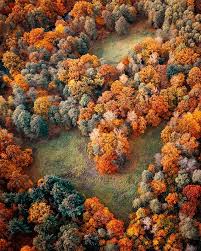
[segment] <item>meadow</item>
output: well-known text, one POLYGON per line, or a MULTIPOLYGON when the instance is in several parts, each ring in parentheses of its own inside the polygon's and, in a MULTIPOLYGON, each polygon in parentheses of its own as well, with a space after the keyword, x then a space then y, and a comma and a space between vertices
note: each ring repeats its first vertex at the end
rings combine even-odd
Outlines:
POLYGON ((96 196, 119 218, 128 221, 128 215, 131 211, 131 205, 136 192, 138 183, 142 172, 153 159, 154 154, 158 152, 161 148, 160 133, 164 125, 157 128, 149 128, 145 134, 131 141, 131 154, 130 159, 124 168, 118 173, 114 175, 107 175, 101 176, 97 172, 93 163, 89 158, 87 154, 87 148, 88 138, 82 137, 77 129, 66 132, 62 132, 61 135, 56 138, 32 145, 34 153, 34 162, 28 173, 36 180, 47 174, 60 175, 69 179, 70 179, 77 189, 83 192, 86 197, 91 197, 96 196))

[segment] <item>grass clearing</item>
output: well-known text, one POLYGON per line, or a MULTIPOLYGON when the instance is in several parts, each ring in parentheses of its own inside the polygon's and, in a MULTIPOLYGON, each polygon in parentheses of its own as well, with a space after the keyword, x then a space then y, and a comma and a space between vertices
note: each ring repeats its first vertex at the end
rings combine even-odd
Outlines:
POLYGON ((146 133, 140 137, 131 141, 132 154, 130 159, 124 168, 117 174, 110 176, 109 175, 101 176, 97 173, 93 162, 88 158, 87 151, 87 147, 88 139, 81 136, 78 130, 73 130, 61 133, 60 137, 38 143, 33 146, 34 152, 34 163, 32 167, 28 172, 35 180, 45 175, 52 174, 65 176, 70 179, 77 189, 83 193, 86 197, 96 196, 119 218, 128 221, 128 215, 132 209, 132 201, 135 195, 138 183, 142 172, 153 159, 154 154, 159 151, 161 147, 160 134, 162 127, 148 129, 146 133))
MULTIPOLYGON (((138 183, 142 172, 153 159, 154 154, 158 152, 161 147, 160 134, 162 126, 156 128, 148 129, 146 133, 140 137, 131 141, 131 145, 132 153, 130 159, 124 168, 118 174, 110 176, 101 176, 97 173, 93 162, 88 158, 87 151, 87 147, 88 139, 80 135, 78 130, 73 130, 66 132, 62 132, 59 137, 30 145, 34 151, 34 162, 31 169, 27 173, 35 180, 45 175, 61 175, 69 178, 76 188, 88 197, 96 196, 119 218, 128 223, 128 215, 132 209, 132 201, 136 193, 138 183)), ((97 41, 89 52, 96 55, 100 58, 104 58, 109 64, 117 64, 128 52, 132 48, 134 44, 140 41, 145 37, 154 35, 154 30, 150 28, 146 22, 142 21, 131 27, 129 35, 120 38, 116 33, 111 34, 109 37, 101 41, 97 41)))
POLYGON ((90 50, 89 53, 93 54, 99 57, 99 58, 103 58, 107 63, 112 64, 117 64, 122 58, 122 57, 126 56, 131 49, 132 49, 135 44, 141 41, 146 37, 153 37, 154 35, 154 29, 149 27, 149 26, 146 21, 142 21, 132 26, 130 26, 129 34, 125 36, 120 36, 115 33, 115 32, 111 34, 106 38, 102 40, 96 41, 95 43, 90 50))

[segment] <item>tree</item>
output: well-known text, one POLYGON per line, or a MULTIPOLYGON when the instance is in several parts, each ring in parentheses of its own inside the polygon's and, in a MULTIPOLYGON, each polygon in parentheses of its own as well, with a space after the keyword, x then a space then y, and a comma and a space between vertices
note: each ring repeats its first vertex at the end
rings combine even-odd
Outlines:
POLYGON ((113 15, 110 11, 106 10, 103 10, 102 12, 102 16, 104 20, 105 24, 107 30, 112 31, 114 31, 115 25, 115 20, 113 15))
POLYGON ((57 239, 57 237, 59 230, 61 224, 60 223, 56 217, 52 215, 51 215, 47 218, 46 218, 44 222, 40 224, 36 225, 34 229, 37 234, 36 235, 33 240, 33 246, 37 248, 36 249, 44 251, 48 250, 52 250, 54 246, 54 244, 57 239))
POLYGON ((43 97, 39 97, 35 100, 34 105, 34 112, 39 115, 44 116, 46 117, 48 113, 50 106, 50 104, 49 97, 45 96, 43 97))
POLYGON ((43 137, 47 136, 48 134, 48 125, 47 123, 41 116, 37 115, 32 115, 30 125, 30 129, 32 134, 34 138, 43 137))
POLYGON ((22 251, 34 251, 35 249, 36 248, 26 245, 24 246, 19 250, 22 251))
POLYGON ((201 85, 201 69, 197 67, 193 67, 189 72, 187 80, 187 82, 192 88, 195 85, 201 85))
POLYGON ((118 35, 126 35, 128 32, 129 26, 126 20, 122 15, 116 22, 115 25, 115 29, 118 35))
POLYGON ((124 224, 123 222, 119 220, 113 219, 114 220, 109 221, 106 226, 108 232, 110 236, 121 237, 123 236, 124 232, 124 224))
POLYGON ((25 110, 25 107, 22 105, 18 105, 20 106, 17 106, 13 113, 12 118, 13 121, 16 126, 20 131, 21 129, 23 133, 28 136, 30 133, 30 129, 31 113, 30 115, 29 111, 25 110))
POLYGON ((81 195, 77 193, 73 193, 63 200, 59 207, 59 211, 60 211, 63 217, 67 217, 74 218, 81 216, 83 212, 83 205, 84 199, 81 195))
POLYGON ((92 18, 87 17, 86 20, 85 25, 84 27, 87 34, 92 40, 95 40, 97 36, 96 25, 95 20, 92 18))
POLYGON ((56 251, 62 251, 75 250, 79 250, 79 248, 81 245, 81 234, 77 228, 71 228, 67 230, 64 230, 62 233, 62 234, 58 240, 55 245, 56 251))
POLYGON ((29 218, 28 216, 29 221, 34 223, 37 224, 43 223, 46 219, 46 218, 50 216, 51 212, 50 205, 49 205, 45 202, 34 202, 29 209, 29 218))
POLYGON ((20 234, 30 234, 32 232, 30 227, 28 223, 23 220, 15 218, 13 218, 13 219, 9 221, 8 229, 11 234, 11 235, 20 234))
POLYGON ((92 3, 91 3, 84 1, 80 1, 76 2, 73 8, 70 13, 75 19, 75 17, 88 16, 92 16, 94 14, 93 9, 94 8, 92 3))

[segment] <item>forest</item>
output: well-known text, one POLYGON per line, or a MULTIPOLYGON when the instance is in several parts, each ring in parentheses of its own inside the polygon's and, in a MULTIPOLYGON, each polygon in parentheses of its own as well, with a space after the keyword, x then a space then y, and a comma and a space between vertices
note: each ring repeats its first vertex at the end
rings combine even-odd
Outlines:
POLYGON ((0 0, 0 251, 184 251, 201 251, 201 0, 12 0, 0 0))

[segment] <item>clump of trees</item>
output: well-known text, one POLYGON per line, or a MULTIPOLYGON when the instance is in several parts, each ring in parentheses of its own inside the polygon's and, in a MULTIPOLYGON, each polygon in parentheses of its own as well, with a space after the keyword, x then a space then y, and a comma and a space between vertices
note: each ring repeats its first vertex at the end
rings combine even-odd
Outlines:
POLYGON ((76 250, 82 249, 97 250, 108 247, 111 245, 122 250, 122 248, 128 246, 132 247, 132 242, 128 238, 124 237, 124 225, 122 221, 115 219, 114 215, 95 197, 91 198, 85 199, 83 195, 79 193, 67 179, 54 176, 46 176, 37 182, 39 183, 28 190, 24 190, 18 193, 13 193, 8 190, 5 190, 1 198, 0 209, 0 218, 1 226, 0 237, 2 250, 10 249, 14 250, 14 244, 20 250, 69 250, 69 249, 76 250), (25 239, 21 242, 21 238, 25 239), (128 244, 126 243, 128 239, 128 244))

